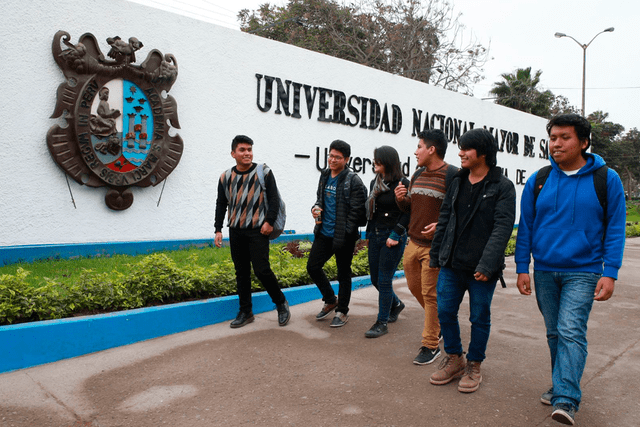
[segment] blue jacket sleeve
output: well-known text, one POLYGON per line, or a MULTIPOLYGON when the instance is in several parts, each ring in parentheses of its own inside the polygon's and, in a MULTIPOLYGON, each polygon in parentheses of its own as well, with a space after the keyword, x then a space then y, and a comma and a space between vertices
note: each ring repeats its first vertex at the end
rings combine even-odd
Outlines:
POLYGON ((624 191, 622 183, 617 173, 609 167, 607 179, 607 224, 605 232, 604 247, 604 267, 603 276, 617 279, 619 267, 621 267, 625 242, 626 222, 626 205, 624 191))
POLYGON ((537 172, 528 179, 521 197, 520 218, 517 233, 515 254, 516 274, 525 273, 529 273, 529 267, 531 258, 533 222, 535 217, 534 196, 533 191, 535 183, 537 172))

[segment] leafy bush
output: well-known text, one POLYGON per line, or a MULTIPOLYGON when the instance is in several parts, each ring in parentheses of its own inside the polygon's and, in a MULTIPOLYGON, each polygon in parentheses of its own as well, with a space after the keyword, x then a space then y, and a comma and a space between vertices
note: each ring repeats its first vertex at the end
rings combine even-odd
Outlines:
MULTIPOLYGON (((127 265, 126 274, 114 268, 110 271, 99 271, 83 267, 70 284, 59 279, 41 278, 43 283, 35 286, 26 279, 31 272, 19 267, 15 274, 0 274, 0 324, 9 324, 137 308, 151 305, 230 295, 236 292, 235 268, 229 256, 222 259, 210 260, 207 252, 203 250, 181 258, 180 264, 166 253, 157 253, 143 257, 138 261, 127 265)), ((271 265, 283 288, 304 285, 312 282, 306 270, 306 265, 311 245, 305 242, 272 245, 270 251, 271 265)), ((354 275, 368 275, 367 246, 360 244, 358 248, 362 248, 354 257, 352 268, 354 275)), ((325 266, 328 277, 333 280, 338 273, 333 257, 325 266)), ((252 273, 252 289, 257 291, 262 289, 256 277, 252 273)), ((208 251, 217 251, 211 247, 208 251)))
POLYGON ((629 224, 629 222, 626 227, 626 237, 636 237, 640 236, 640 223, 629 224))

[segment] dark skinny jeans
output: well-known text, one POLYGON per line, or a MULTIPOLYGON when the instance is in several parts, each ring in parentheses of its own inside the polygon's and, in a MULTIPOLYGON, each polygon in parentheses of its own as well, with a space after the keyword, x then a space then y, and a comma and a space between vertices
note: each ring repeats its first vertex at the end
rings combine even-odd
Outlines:
POLYGON ((368 249, 368 256, 369 262, 371 283, 379 292, 379 309, 377 321, 383 323, 387 323, 388 321, 391 308, 400 304, 400 300, 394 292, 392 284, 393 278, 403 254, 406 241, 406 233, 401 237, 397 245, 390 247, 385 246, 392 229, 388 228, 373 228, 367 235, 369 240, 368 249))
POLYGON ((333 248, 333 238, 327 237, 318 232, 315 236, 307 264, 307 271, 314 282, 322 294, 324 303, 333 303, 337 300, 332 287, 323 269, 324 264, 335 254, 338 277, 339 287, 337 312, 348 314, 352 283, 351 278, 351 266, 355 244, 359 236, 357 233, 345 236, 345 241, 342 247, 335 250, 333 248))
POLYGON ((285 297, 281 290, 277 279, 270 266, 269 257, 269 236, 262 235, 259 228, 253 229, 245 229, 229 228, 229 240, 232 259, 235 267, 237 287, 237 291, 239 298, 240 311, 247 313, 252 313, 251 272, 251 265, 256 276, 268 293, 274 304, 279 305, 285 302, 285 297))

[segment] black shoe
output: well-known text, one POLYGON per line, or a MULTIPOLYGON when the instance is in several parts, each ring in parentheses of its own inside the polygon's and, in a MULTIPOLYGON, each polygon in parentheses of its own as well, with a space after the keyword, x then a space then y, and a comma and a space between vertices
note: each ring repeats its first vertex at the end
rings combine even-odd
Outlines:
POLYGON ((430 349, 424 346, 423 345, 420 349, 419 353, 413 361, 414 364, 419 365, 426 365, 431 363, 435 361, 441 354, 439 347, 434 349, 430 349))
POLYGON ((388 320, 389 324, 390 323, 396 322, 401 311, 405 308, 405 304, 400 301, 399 304, 391 308, 390 313, 388 320))
POLYGON ((347 322, 349 317, 347 314, 339 312, 336 311, 335 316, 332 321, 330 325, 330 327, 331 327, 335 328, 344 326, 347 322))
POLYGON ((320 320, 324 319, 329 316, 330 313, 338 306, 337 299, 334 303, 328 304, 330 303, 325 303, 322 309, 316 316, 316 320, 320 320))
POLYGON ((562 424, 569 425, 575 425, 575 408, 571 404, 565 403, 559 403, 554 406, 554 410, 552 414, 552 419, 562 424))
POLYGON ((376 323, 366 332, 365 333, 365 337, 370 338, 375 338, 379 337, 388 333, 388 329, 387 324, 380 322, 376 321, 376 323))
POLYGON ((237 316, 236 319, 231 322, 230 325, 231 328, 239 328, 244 326, 254 321, 254 316, 252 312, 247 313, 240 311, 237 316))
POLYGON ((285 302, 277 306, 278 318, 279 327, 280 326, 285 326, 289 321, 291 316, 288 303, 285 299, 285 302))
POLYGON ((540 396, 542 397, 540 398, 541 402, 542 403, 546 405, 551 405, 551 400, 553 397, 553 387, 552 387, 540 396))

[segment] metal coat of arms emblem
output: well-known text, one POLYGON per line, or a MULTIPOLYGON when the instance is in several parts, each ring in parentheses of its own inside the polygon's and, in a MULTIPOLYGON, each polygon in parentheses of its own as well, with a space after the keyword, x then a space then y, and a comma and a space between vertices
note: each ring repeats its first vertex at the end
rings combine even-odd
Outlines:
POLYGON ((54 160, 71 178, 83 185, 109 188, 105 198, 106 205, 113 210, 125 210, 134 202, 130 186, 145 187, 163 182, 179 163, 183 150, 183 142, 179 135, 169 136, 170 127, 179 128, 176 100, 169 95, 162 97, 163 91, 168 93, 177 78, 178 68, 175 56, 153 49, 141 65, 136 65, 136 52, 143 47, 143 43, 133 36, 127 42, 116 36, 106 40, 110 48, 105 59, 95 37, 89 33, 83 34, 75 45, 70 42, 70 34, 59 30, 54 37, 52 48, 54 59, 67 79, 58 87, 56 108, 51 118, 64 117, 68 123, 67 127, 52 126, 47 134, 47 144, 54 160))

